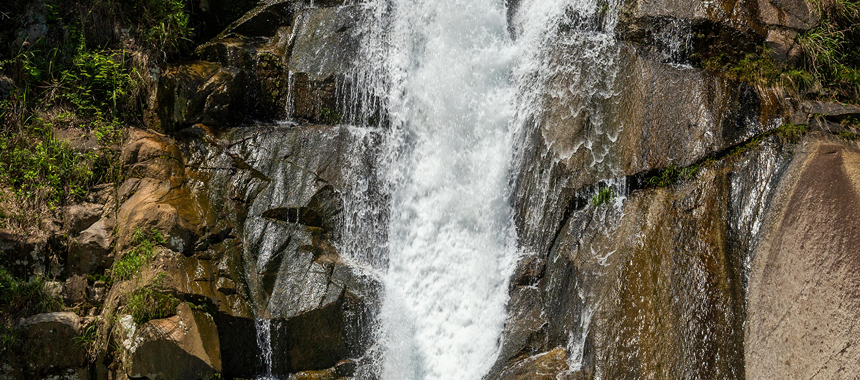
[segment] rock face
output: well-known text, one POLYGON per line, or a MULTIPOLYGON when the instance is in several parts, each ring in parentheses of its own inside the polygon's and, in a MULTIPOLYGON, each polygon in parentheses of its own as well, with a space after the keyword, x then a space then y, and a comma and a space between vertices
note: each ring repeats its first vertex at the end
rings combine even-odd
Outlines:
POLYGON ((172 68, 164 74, 158 84, 153 109, 156 116, 150 124, 154 129, 166 132, 177 130, 198 123, 202 123, 213 126, 228 126, 239 117, 237 107, 233 106, 237 93, 242 88, 240 72, 236 68, 225 67, 209 62, 195 62, 172 68))
MULTIPOLYGON (((343 359, 360 357, 369 346, 372 318, 380 293, 380 285, 356 267, 344 261, 335 246, 343 232, 341 227, 342 195, 354 175, 362 175, 363 166, 353 166, 355 152, 350 148, 355 139, 346 128, 312 125, 284 127, 258 127, 253 130, 237 130, 223 137, 223 142, 209 145, 191 144, 187 146, 192 167, 200 165, 193 176, 202 180, 194 190, 221 207, 212 211, 233 210, 231 218, 242 241, 241 267, 245 270, 240 276, 255 306, 255 315, 265 319, 274 357, 271 372, 281 374, 330 368, 343 359)), ((260 372, 247 372, 260 363, 248 363, 242 352, 232 352, 224 360, 246 363, 245 368, 233 376, 257 376, 260 372)), ((250 329, 247 323, 233 319, 228 323, 250 329)), ((258 325, 250 331, 260 332, 258 325)))
POLYGON ((23 329, 28 343, 26 348, 29 366, 29 370, 34 373, 38 373, 55 368, 68 368, 83 367, 86 362, 85 354, 80 345, 74 341, 81 334, 81 324, 80 319, 76 314, 69 312, 56 312, 36 315, 22 320, 19 327, 23 329))
MULTIPOLYGON (((689 64, 722 54, 744 54, 765 44, 777 65, 799 59, 798 34, 819 24, 817 12, 807 0, 628 0, 607 6, 595 22, 569 13, 552 31, 534 114, 525 122, 511 197, 520 245, 525 253, 514 272, 499 356, 484 379, 685 379, 850 378, 860 372, 856 323, 859 312, 856 248, 860 241, 860 146, 820 132, 809 136, 798 146, 772 131, 783 123, 808 124, 817 131, 857 133, 858 106, 820 101, 797 102, 777 91, 735 82, 689 64), (699 170, 667 185, 650 186, 645 182, 663 169, 696 165, 699 170), (618 189, 618 199, 602 205, 587 202, 597 189, 608 186, 618 189), (601 46, 576 44, 577 28, 607 35, 601 46), (611 17, 615 31, 603 30, 611 17), (610 6, 621 10, 606 18, 610 6)), ((82 317, 70 312, 40 314, 21 321, 31 367, 14 372, 86 378, 206 379, 210 378, 375 379, 374 325, 383 293, 382 285, 365 266, 386 267, 385 250, 363 235, 386 236, 388 198, 376 171, 386 130, 384 120, 356 123, 351 111, 378 101, 355 97, 361 53, 363 6, 338 0, 203 1, 191 2, 198 15, 234 15, 202 23, 207 40, 185 61, 162 67, 145 121, 150 130, 130 129, 122 147, 123 183, 92 193, 87 202, 62 209, 62 229, 49 221, 52 238, 22 236, 0 229, 0 259, 20 278, 36 273, 57 276, 47 284, 98 327, 94 362, 80 345, 82 317), (156 287, 180 307, 136 326, 131 320, 128 294, 156 287), (159 233, 164 239, 129 277, 104 281, 116 263, 135 254, 141 233, 159 233), (68 238, 68 256, 44 258, 64 242, 68 238)), ((32 10, 24 18, 19 40, 35 42, 46 27, 45 12, 32 10)), ((77 128, 57 134, 80 151, 96 149, 97 138, 75 139, 77 128)), ((511 34, 517 39, 527 33, 515 22, 520 0, 507 1, 511 34)), ((14 95, 15 83, 0 75, 0 100, 14 95)))
POLYGON ((860 371, 860 350, 856 333, 857 317, 860 310, 857 245, 860 240, 860 222, 857 218, 860 204, 860 147, 823 136, 808 139, 802 146, 787 174, 777 188, 778 196, 768 214, 764 228, 766 232, 752 259, 749 287, 746 330, 744 347, 747 378, 754 379, 787 377, 800 378, 851 378, 860 371))
POLYGON ((634 192, 619 206, 590 206, 573 211, 558 234, 548 257, 532 257, 519 265, 544 267, 536 271, 517 271, 532 274, 514 280, 508 324, 500 360, 488 378, 498 378, 517 367, 516 357, 533 355, 560 346, 565 347, 586 377, 620 379, 656 376, 662 378, 740 378, 744 377, 743 356, 744 294, 743 257, 757 231, 749 227, 760 223, 762 211, 771 195, 768 191, 786 163, 776 148, 764 147, 759 151, 726 166, 719 166, 699 174, 696 180, 668 188, 634 192))
POLYGON ((70 273, 79 274, 95 273, 103 271, 110 263, 108 257, 113 239, 111 222, 107 220, 99 220, 80 233, 69 245, 69 251, 67 260, 70 273))
POLYGON ((191 310, 186 302, 178 307, 177 315, 169 318, 149 321, 138 328, 133 339, 127 371, 128 377, 135 378, 189 380, 210 378, 217 372, 221 372, 220 345, 215 324, 210 315, 197 311, 191 310))

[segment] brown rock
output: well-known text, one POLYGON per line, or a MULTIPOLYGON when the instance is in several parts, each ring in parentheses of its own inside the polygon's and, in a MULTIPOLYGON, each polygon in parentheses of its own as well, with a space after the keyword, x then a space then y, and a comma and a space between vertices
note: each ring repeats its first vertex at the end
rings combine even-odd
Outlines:
POLYGON ((819 101, 805 101, 801 103, 801 109, 811 115, 818 115, 830 117, 837 119, 848 117, 860 118, 860 106, 853 104, 819 101))
POLYGON ((98 269, 105 269, 108 265, 108 257, 113 239, 113 234, 110 221, 105 219, 101 219, 75 237, 70 244, 66 264, 68 269, 71 273, 84 275, 98 271, 98 269))
POLYGON ((239 115, 233 113, 233 100, 237 95, 236 91, 241 88, 240 70, 208 62, 193 62, 171 68, 160 78, 154 99, 153 109, 156 114, 148 118, 149 126, 157 131, 168 132, 181 129, 201 122, 211 126, 227 126, 239 115))
POLYGON ((580 378, 574 373, 568 373, 567 354, 565 350, 559 347, 547 352, 524 358, 515 362, 504 370, 497 379, 499 380, 571 380, 580 378))
POLYGON ((800 30, 805 30, 810 29, 818 24, 819 17, 813 6, 805 0, 758 0, 759 18, 765 24, 785 27, 800 30))
POLYGON ((90 303, 94 304, 103 303, 106 291, 106 283, 103 281, 95 281, 90 292, 88 293, 89 301, 90 303))
POLYGON ((764 227, 766 232, 753 255, 747 300, 748 305, 744 348, 747 379, 799 378, 846 379, 855 377, 860 371, 860 335, 856 334, 860 326, 860 258, 857 253, 860 241, 860 148, 824 135, 810 135, 793 161, 788 173, 780 183, 764 227))
POLYGON ((102 214, 103 205, 88 203, 81 204, 63 207, 63 229, 71 235, 75 235, 89 227, 99 220, 102 214))
POLYGON ((130 359, 127 363, 127 373, 129 377, 136 378, 145 377, 151 380, 166 379, 185 380, 208 379, 216 372, 222 370, 218 334, 214 322, 208 314, 191 309, 187 303, 182 303, 177 309, 177 316, 149 321, 138 328, 135 334, 133 346, 128 347, 130 359))
POLYGON ((779 63, 786 63, 791 59, 795 59, 799 57, 799 48, 795 42, 796 32, 792 30, 778 30, 772 29, 768 31, 765 43, 769 50, 773 60, 779 63))
POLYGON ((234 33, 250 37, 272 37, 280 26, 292 25, 295 6, 294 0, 275 0, 266 2, 251 10, 227 28, 223 34, 234 33))
POLYGON ((83 367, 86 360, 85 354, 81 348, 74 339, 79 336, 81 327, 80 320, 76 314, 69 312, 56 312, 40 314, 21 320, 19 326, 25 330, 27 355, 30 359, 29 368, 35 371, 42 371, 53 368, 83 367))
POLYGON ((304 371, 293 374, 294 380, 335 380, 339 378, 339 377, 334 369, 324 369, 326 370, 310 371, 304 371))
POLYGON ((77 275, 68 278, 65 283, 63 297, 67 304, 74 305, 83 302, 87 300, 87 287, 88 285, 86 277, 82 275, 77 275))
POLYGON ((99 148, 99 142, 94 132, 88 131, 81 128, 69 128, 65 129, 54 129, 54 137, 58 140, 65 142, 69 147, 78 152, 86 152, 95 150, 99 148))

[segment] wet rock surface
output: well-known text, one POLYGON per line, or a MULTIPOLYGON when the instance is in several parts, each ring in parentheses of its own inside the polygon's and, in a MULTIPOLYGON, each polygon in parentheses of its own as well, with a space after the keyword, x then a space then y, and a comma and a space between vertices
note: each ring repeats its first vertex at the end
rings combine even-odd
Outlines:
POLYGON ((585 378, 638 378, 654 376, 664 378, 744 378, 744 258, 749 257, 774 186, 788 165, 788 156, 775 139, 753 152, 702 172, 693 180, 665 188, 635 191, 620 205, 587 206, 570 214, 545 259, 524 259, 521 265, 545 262, 545 268, 536 285, 520 285, 513 289, 500 360, 487 378, 498 378, 517 367, 516 355, 535 355, 559 346, 566 347, 571 365, 576 364, 585 378), (536 305, 522 308, 523 302, 536 305))
POLYGON ((198 123, 202 123, 213 126, 223 126, 232 125, 239 117, 238 110, 234 104, 242 85, 241 71, 209 62, 195 62, 172 68, 160 78, 152 109, 156 116, 151 118, 150 126, 156 130, 170 132, 198 123))

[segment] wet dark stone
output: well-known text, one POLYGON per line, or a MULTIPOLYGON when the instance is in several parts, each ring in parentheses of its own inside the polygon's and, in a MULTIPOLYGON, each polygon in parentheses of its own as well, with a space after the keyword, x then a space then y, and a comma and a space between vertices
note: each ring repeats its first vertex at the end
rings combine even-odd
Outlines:
POLYGON ((266 373, 261 360, 261 352, 256 340, 257 334, 254 320, 249 318, 236 317, 223 313, 218 313, 214 317, 219 337, 223 376, 227 378, 255 378, 266 373))

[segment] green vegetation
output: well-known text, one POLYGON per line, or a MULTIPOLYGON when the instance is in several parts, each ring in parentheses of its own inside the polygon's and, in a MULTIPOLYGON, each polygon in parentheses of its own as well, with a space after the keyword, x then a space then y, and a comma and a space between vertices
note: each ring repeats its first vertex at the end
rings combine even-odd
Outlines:
POLYGON ((784 89, 799 97, 854 102, 860 102, 860 2, 847 0, 818 0, 816 4, 822 21, 814 28, 797 35, 796 41, 802 52, 800 59, 783 64, 775 63, 765 45, 759 46, 754 51, 743 54, 719 54, 703 60, 699 63, 705 70, 720 72, 733 79, 750 83, 760 87, 771 87, 784 89))
POLYGON ((803 136, 809 131, 809 127, 805 125, 785 124, 781 126, 769 131, 756 136, 744 143, 734 147, 728 152, 728 157, 735 157, 745 153, 757 147, 767 138, 774 136, 783 144, 797 144, 803 136))
POLYGON ((26 281, 15 277, 0 265, 0 356, 5 357, 9 354, 14 354, 12 351, 21 340, 19 333, 14 327, 20 318, 34 314, 59 310, 62 306, 62 302, 45 292, 45 283, 43 278, 36 278, 26 281))
POLYGON ((656 174, 646 177, 644 181, 647 186, 654 188, 671 186, 681 181, 689 180, 694 177, 704 168, 710 167, 716 163, 718 159, 732 159, 744 154, 761 145, 762 142, 768 138, 775 137, 782 144, 797 144, 805 134, 809 131, 809 127, 805 125, 785 124, 774 129, 758 135, 745 142, 718 153, 716 155, 704 158, 691 165, 684 167, 679 167, 674 164, 670 164, 669 167, 659 170, 656 174))
POLYGON ((176 297, 170 294, 164 293, 152 286, 149 286, 136 290, 129 295, 125 311, 132 316, 134 322, 139 325, 153 319, 164 318, 176 314, 176 308, 180 302, 176 297))
POLYGON ((796 94, 801 94, 813 88, 817 82, 813 74, 801 68, 791 67, 781 67, 771 59, 765 48, 761 45, 756 52, 746 54, 739 61, 728 55, 717 55, 701 62, 701 66, 706 70, 724 73, 730 79, 747 82, 758 87, 776 87, 784 89, 796 94))
POLYGON ((591 198, 589 203, 593 206, 598 206, 610 203, 616 198, 617 194, 615 190, 609 187, 603 187, 591 198))
POLYGON ((339 124, 342 120, 343 116, 336 110, 326 106, 322 106, 319 117, 321 122, 327 124, 339 124))
POLYGON ((51 125, 40 118, 35 119, 16 133, 9 131, 0 131, 0 182, 12 188, 20 201, 25 202, 47 203, 50 207, 57 204, 68 198, 78 198, 86 194, 86 188, 94 182, 96 172, 103 169, 99 167, 98 156, 92 152, 85 154, 75 152, 66 143, 55 139, 51 125))
MULTIPOLYGON (((152 85, 147 73, 156 65, 190 51, 189 39, 193 32, 189 19, 191 4, 189 0, 85 0, 73 2, 58 0, 9 0, 0 5, 0 18, 7 18, 0 26, 0 40, 10 42, 0 52, 0 76, 8 77, 12 86, 9 92, 0 94, 0 189, 14 195, 14 199, 0 199, 9 203, 0 217, 0 225, 8 226, 10 221, 19 227, 34 226, 41 214, 59 205, 77 200, 96 184, 120 181, 119 149, 124 125, 142 125, 145 102, 152 85), (56 131, 73 129, 77 133, 95 137, 99 144, 96 149, 69 146, 58 138, 56 131), (19 27, 32 22, 44 19, 44 28, 38 28, 25 40, 19 33, 19 27)), ((66 133, 64 137, 72 139, 76 137, 66 133)))
POLYGON ((854 133, 846 131, 842 131, 837 135, 841 138, 850 141, 860 141, 860 136, 856 133, 854 133))
POLYGON ((663 187, 670 186, 680 181, 689 179, 695 176, 700 169, 700 166, 696 164, 685 167, 678 167, 673 162, 670 166, 664 169, 660 170, 657 174, 646 179, 647 185, 651 187, 663 187))
POLYGON ((87 354, 87 355, 91 360, 95 360, 96 348, 96 343, 98 340, 99 329, 98 328, 98 324, 92 323, 82 330, 80 336, 74 338, 74 343, 84 350, 87 354))
POLYGON ((821 21, 817 27, 798 35, 797 40, 804 52, 804 65, 806 69, 814 74, 816 78, 826 89, 822 95, 856 102, 860 101, 860 1, 842 0, 818 0, 814 2, 821 17, 821 21))
POLYGON ((121 259, 115 261, 112 269, 113 281, 129 280, 135 276, 142 266, 150 261, 154 255, 156 246, 165 244, 164 238, 161 233, 155 230, 144 232, 139 229, 133 234, 133 243, 135 247, 123 255, 121 259))

